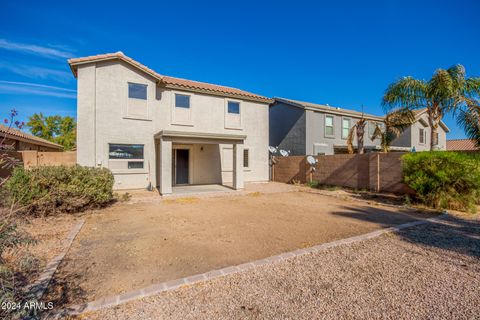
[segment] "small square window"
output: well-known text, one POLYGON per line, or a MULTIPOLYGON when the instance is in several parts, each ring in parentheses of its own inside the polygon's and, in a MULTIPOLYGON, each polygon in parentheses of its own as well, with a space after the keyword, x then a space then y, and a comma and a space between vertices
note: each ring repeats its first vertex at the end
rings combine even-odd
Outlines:
POLYGON ((144 162, 142 161, 129 161, 128 164, 128 169, 143 169, 144 167, 144 162))
POLYGON ((186 108, 186 109, 190 108, 190 97, 189 95, 175 94, 175 107, 178 108, 186 108))
POLYGON ((228 113, 237 114, 241 113, 240 112, 240 102, 228 101, 228 113))
POLYGON ((147 100, 147 85, 134 83, 128 83, 128 97, 131 98, 138 99, 147 100))

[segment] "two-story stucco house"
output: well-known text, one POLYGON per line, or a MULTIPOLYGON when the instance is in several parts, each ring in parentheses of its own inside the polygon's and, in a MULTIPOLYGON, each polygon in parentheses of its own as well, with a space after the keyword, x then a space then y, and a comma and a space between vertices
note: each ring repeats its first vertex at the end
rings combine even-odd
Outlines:
MULTIPOLYGON (((415 110, 416 122, 408 128, 396 139, 392 142, 392 146, 399 147, 407 147, 411 150, 420 151, 430 151, 431 145, 430 143, 431 139, 431 128, 429 124, 428 117, 426 109, 418 109, 420 110, 415 110)), ((434 150, 441 150, 445 151, 447 148, 447 142, 446 135, 449 131, 449 129, 443 121, 441 121, 437 132, 437 138, 436 140, 438 143, 434 150)))
MULTIPOLYGON (((291 155, 315 155, 322 154, 329 155, 341 153, 345 153, 347 149, 347 139, 349 131, 356 122, 363 117, 368 121, 365 128, 364 145, 366 152, 380 150, 380 139, 371 140, 376 126, 383 123, 384 117, 359 112, 330 106, 282 98, 275 98, 271 105, 269 113, 270 121, 269 135, 270 145, 277 146, 282 149, 289 150, 291 155)), ((416 122, 399 136, 391 145, 391 151, 410 151, 414 149, 418 151, 430 150, 430 128, 425 110, 420 110, 416 112, 416 122)), ((445 150, 447 127, 442 121, 438 133, 438 150, 445 150)), ((357 143, 355 134, 354 147, 357 143)))
POLYGON ((157 185, 161 194, 172 194, 172 186, 190 184, 225 184, 241 190, 245 181, 268 181, 268 112, 270 99, 237 89, 161 75, 121 53, 121 52, 68 60, 71 70, 78 80, 77 121, 77 161, 80 165, 110 168, 114 175, 116 189, 143 188, 157 185))
MULTIPOLYGON (((270 122, 270 145, 277 146, 282 149, 289 150, 291 155, 313 155, 324 154, 328 155, 347 152, 347 139, 350 129, 362 116, 360 112, 307 102, 300 101, 282 98, 275 98, 269 110, 270 122)), ((363 114, 363 117, 368 121, 365 131, 364 145, 366 150, 379 149, 380 142, 379 138, 374 140, 370 139, 377 124, 383 122, 383 117, 367 114, 363 114)), ((353 144, 356 145, 356 136, 353 144)))

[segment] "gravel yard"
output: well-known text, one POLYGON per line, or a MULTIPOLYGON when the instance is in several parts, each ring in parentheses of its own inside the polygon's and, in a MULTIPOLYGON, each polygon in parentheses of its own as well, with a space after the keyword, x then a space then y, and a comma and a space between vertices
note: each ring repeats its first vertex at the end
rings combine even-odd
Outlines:
POLYGON ((338 247, 277 263, 258 267, 253 270, 228 276, 192 286, 184 286, 177 290, 84 315, 82 319, 299 319, 323 318, 328 319, 480 319, 480 223, 478 218, 467 220, 449 217, 444 222, 424 225, 402 230, 395 234, 387 234, 374 239, 338 247))

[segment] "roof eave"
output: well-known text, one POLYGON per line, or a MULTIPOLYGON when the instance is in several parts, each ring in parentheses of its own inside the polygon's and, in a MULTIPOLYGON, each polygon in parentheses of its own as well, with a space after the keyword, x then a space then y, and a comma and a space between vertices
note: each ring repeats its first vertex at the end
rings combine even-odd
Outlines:
MULTIPOLYGON (((302 108, 306 110, 310 110, 315 111, 335 114, 348 117, 352 117, 361 118, 362 114, 357 113, 346 109, 333 109, 331 110, 318 108, 305 105, 297 102, 282 98, 275 97, 273 100, 288 104, 295 107, 302 108)), ((368 120, 384 121, 384 116, 378 116, 367 114, 363 114, 364 118, 368 120)), ((329 106, 325 106, 326 109, 329 106)))
POLYGON ((265 97, 255 97, 246 95, 234 94, 205 89, 195 88, 167 83, 163 82, 164 81, 159 81, 159 86, 164 88, 184 91, 191 92, 201 93, 210 95, 226 97, 255 102, 258 102, 268 104, 272 103, 274 99, 270 99, 265 97))
POLYGON ((61 150, 65 149, 64 148, 63 146, 52 142, 44 141, 46 142, 26 138, 22 137, 12 134, 4 132, 0 132, 0 136, 4 136, 8 138, 8 139, 17 140, 28 143, 33 144, 40 145, 45 147, 54 148, 61 150))

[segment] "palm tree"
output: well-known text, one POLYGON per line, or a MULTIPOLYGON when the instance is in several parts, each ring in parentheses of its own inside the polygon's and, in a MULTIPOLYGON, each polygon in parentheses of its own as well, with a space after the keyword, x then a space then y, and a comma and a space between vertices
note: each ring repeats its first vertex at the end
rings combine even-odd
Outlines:
POLYGON ((351 127, 347 138, 347 143, 348 153, 352 154, 354 153, 353 142, 354 133, 356 132, 357 140, 357 147, 359 155, 364 153, 364 137, 365 127, 367 123, 367 122, 362 113, 362 117, 351 127))
POLYGON ((438 143, 437 138, 437 133, 440 122, 442 118, 445 114, 450 112, 457 116, 457 122, 463 127, 470 138, 475 139, 480 145, 480 126, 479 122, 480 116, 479 100, 480 92, 480 78, 466 78, 465 68, 461 65, 456 65, 446 70, 444 69, 438 69, 429 81, 419 80, 409 77, 405 77, 389 85, 383 97, 383 105, 386 110, 406 108, 412 110, 417 109, 426 108, 429 122, 431 129, 430 149, 433 151, 438 143))
POLYGON ((391 144, 396 138, 415 122, 415 114, 410 110, 405 108, 403 109, 395 110, 387 114, 385 117, 384 123, 376 125, 375 129, 371 138, 373 140, 380 138, 381 140, 381 147, 384 152, 388 152, 391 144))

